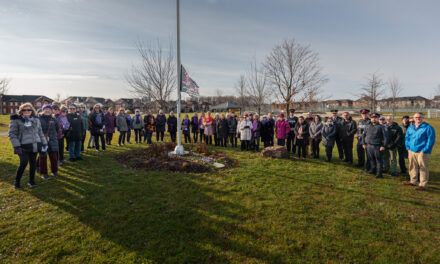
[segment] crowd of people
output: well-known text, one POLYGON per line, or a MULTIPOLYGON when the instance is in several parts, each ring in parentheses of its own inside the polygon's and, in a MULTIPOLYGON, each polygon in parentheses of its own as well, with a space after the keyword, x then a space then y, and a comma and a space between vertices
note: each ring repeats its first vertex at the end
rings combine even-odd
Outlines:
MULTIPOLYGON (((324 118, 311 113, 297 117, 294 109, 290 109, 288 118, 281 113, 276 121, 271 112, 261 117, 251 112, 237 117, 234 112, 226 114, 193 113, 191 119, 186 113, 180 123, 185 143, 195 143, 200 142, 216 146, 237 148, 239 138, 241 151, 259 151, 261 141, 264 148, 276 145, 285 147, 287 151, 301 159, 306 159, 308 155, 317 160, 320 156, 320 145, 324 145, 326 161, 331 163, 333 150, 335 145, 340 160, 353 164, 354 137, 357 141, 356 150, 358 158, 357 167, 365 168, 366 172, 376 175, 376 178, 382 178, 384 172, 394 176, 407 173, 405 159, 409 159, 409 180, 403 184, 416 186, 417 191, 427 188, 430 155, 435 141, 435 132, 433 127, 424 121, 423 113, 417 113, 412 117, 404 116, 400 125, 395 122, 392 116, 383 117, 366 109, 360 110, 361 118, 357 123, 346 111, 340 117, 337 110, 332 110, 331 115, 324 118)), ((105 151, 107 146, 112 144, 113 134, 119 130, 118 146, 131 143, 133 133, 135 144, 152 144, 152 137, 155 132, 157 142, 163 142, 166 129, 169 134, 172 142, 176 142, 178 125, 177 117, 171 111, 168 117, 160 110, 155 117, 151 111, 144 115, 137 109, 133 115, 122 107, 116 114, 112 107, 105 111, 99 103, 91 109, 87 109, 84 104, 72 104, 68 106, 45 102, 37 112, 29 102, 21 105, 17 114, 10 115, 9 137, 15 152, 19 157, 20 163, 16 173, 15 188, 20 189, 20 181, 24 171, 29 163, 30 173, 29 187, 35 187, 35 172, 39 172, 43 179, 50 179, 47 164, 49 159, 53 177, 58 177, 58 166, 62 166, 66 163, 82 160, 81 153, 93 147, 97 152, 105 151), (69 162, 64 160, 64 150, 68 151, 69 162), (87 131, 91 134, 85 147, 85 142, 87 131)))

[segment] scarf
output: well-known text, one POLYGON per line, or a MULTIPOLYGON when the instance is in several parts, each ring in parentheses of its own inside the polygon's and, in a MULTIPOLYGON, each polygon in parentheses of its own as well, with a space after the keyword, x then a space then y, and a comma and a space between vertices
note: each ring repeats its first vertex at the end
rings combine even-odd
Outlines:
POLYGON ((102 117, 100 113, 98 112, 96 116, 96 123, 99 125, 101 125, 102 121, 102 117))

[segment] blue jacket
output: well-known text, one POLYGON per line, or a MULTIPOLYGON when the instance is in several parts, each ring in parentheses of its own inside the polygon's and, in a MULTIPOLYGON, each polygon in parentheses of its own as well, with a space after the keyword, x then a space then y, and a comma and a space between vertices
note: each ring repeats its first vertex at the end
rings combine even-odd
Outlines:
POLYGON ((405 138, 405 143, 406 149, 415 152, 422 152, 430 155, 435 142, 435 131, 433 127, 427 123, 424 122, 416 129, 414 124, 410 126, 407 130, 405 138))

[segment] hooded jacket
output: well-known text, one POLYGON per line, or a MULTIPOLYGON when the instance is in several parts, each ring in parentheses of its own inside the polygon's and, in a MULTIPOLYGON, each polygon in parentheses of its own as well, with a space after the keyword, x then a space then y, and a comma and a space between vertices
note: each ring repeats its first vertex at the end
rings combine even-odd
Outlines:
POLYGON ((8 135, 12 145, 14 148, 21 147, 24 151, 29 152, 38 152, 41 145, 47 145, 47 142, 44 136, 41 126, 40 120, 36 117, 29 117, 28 122, 25 126, 25 119, 22 115, 14 114, 10 116, 10 121, 8 135))
POLYGON ((414 123, 408 128, 406 133, 405 140, 406 149, 415 152, 421 152, 431 154, 435 141, 436 136, 435 135, 435 131, 433 127, 427 123, 424 122, 416 128, 414 123))
POLYGON ((44 114, 39 117, 43 134, 44 134, 46 139, 48 143, 48 152, 55 152, 59 150, 58 139, 58 133, 59 129, 58 120, 54 118, 50 115, 44 115, 44 114))

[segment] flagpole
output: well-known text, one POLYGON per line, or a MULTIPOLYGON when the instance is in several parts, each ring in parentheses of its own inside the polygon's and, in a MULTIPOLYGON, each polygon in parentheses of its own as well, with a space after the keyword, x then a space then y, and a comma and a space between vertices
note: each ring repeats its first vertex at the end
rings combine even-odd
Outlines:
POLYGON ((181 143, 181 68, 180 47, 180 5, 179 0, 176 0, 176 16, 177 24, 176 22, 177 30, 177 84, 177 94, 178 98, 177 103, 177 128, 178 132, 177 139, 177 145, 175 149, 175 154, 179 155, 183 155, 184 153, 184 149, 181 143))

